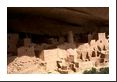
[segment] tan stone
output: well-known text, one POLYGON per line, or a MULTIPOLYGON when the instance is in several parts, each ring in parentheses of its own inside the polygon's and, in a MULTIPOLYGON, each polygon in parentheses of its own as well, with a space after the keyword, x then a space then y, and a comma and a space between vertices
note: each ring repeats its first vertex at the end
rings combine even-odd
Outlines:
POLYGON ((91 68, 95 66, 95 62, 93 61, 88 61, 86 62, 80 62, 79 65, 79 69, 84 69, 85 70, 89 68, 91 68))
POLYGON ((24 41, 24 45, 25 47, 29 47, 31 44, 31 39, 29 38, 25 38, 24 41))
POLYGON ((49 50, 43 50, 41 54, 40 53, 40 58, 45 61, 46 61, 47 65, 47 70, 50 71, 55 70, 57 67, 57 62, 55 62, 59 60, 59 57, 57 55, 57 49, 51 49, 49 50))
POLYGON ((70 43, 74 43, 74 40, 73 33, 74 32, 70 31, 68 33, 68 42, 70 43))
POLYGON ((105 39, 105 33, 98 33, 98 40, 102 40, 105 39))
POLYGON ((70 48, 75 49, 76 47, 76 45, 72 43, 63 43, 65 44, 58 45, 57 48, 64 49, 65 50, 70 48))
MULTIPOLYGON (((19 35, 15 33, 8 33, 7 38, 7 52, 9 52, 16 53, 17 49, 17 44, 19 37, 19 35)), ((9 53, 9 55, 10 55, 10 54, 9 53)), ((16 54, 15 53, 15 55, 16 55, 16 54)))
POLYGON ((89 43, 92 39, 92 35, 90 34, 88 34, 88 41, 89 43))
POLYGON ((78 55, 76 49, 70 49, 72 48, 68 49, 67 50, 67 56, 70 61, 74 61, 75 63, 77 61, 77 57, 78 55))
POLYGON ((34 49, 34 47, 21 47, 17 49, 18 55, 19 56, 26 56, 24 55, 29 56, 35 56, 34 49))

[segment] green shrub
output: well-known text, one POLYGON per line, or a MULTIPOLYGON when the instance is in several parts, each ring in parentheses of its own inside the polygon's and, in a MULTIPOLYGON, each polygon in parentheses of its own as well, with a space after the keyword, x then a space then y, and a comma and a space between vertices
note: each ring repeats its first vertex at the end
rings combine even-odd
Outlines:
POLYGON ((53 72, 48 72, 48 74, 51 74, 53 72))
POLYGON ((109 74, 109 67, 104 67, 106 68, 100 68, 99 72, 98 70, 97 72, 96 68, 92 68, 91 70, 86 70, 82 73, 85 74, 109 74))
POLYGON ((100 68, 99 74, 109 74, 109 67, 104 67, 106 68, 100 68))
POLYGON ((95 74, 96 72, 96 68, 92 68, 92 69, 88 71, 89 70, 86 70, 82 73, 87 74, 95 74))

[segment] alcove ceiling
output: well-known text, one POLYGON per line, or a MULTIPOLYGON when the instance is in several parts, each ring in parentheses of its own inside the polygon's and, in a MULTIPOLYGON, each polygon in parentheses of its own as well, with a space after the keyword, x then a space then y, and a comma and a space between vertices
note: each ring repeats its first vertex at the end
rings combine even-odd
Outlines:
POLYGON ((7 24, 8 32, 24 32, 28 33, 43 34, 65 34, 70 30, 71 30, 76 33, 94 32, 108 32, 109 30, 109 8, 107 7, 8 7, 7 10, 7 24))

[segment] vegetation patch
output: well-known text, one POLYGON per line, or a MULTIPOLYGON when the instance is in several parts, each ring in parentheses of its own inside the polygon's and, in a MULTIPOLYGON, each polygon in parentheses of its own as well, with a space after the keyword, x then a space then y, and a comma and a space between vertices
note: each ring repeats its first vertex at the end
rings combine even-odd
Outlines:
POLYGON ((97 68, 93 68, 90 70, 86 70, 82 73, 85 74, 109 74, 109 67, 104 67, 106 68, 100 68, 98 72, 96 69, 97 68))

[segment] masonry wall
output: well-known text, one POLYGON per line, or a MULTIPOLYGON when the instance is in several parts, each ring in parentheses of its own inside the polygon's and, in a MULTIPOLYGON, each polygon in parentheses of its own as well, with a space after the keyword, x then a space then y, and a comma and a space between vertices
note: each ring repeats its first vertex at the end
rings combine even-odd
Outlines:
POLYGON ((8 33, 7 36, 7 52, 10 53, 8 52, 12 53, 16 53, 17 51, 17 44, 19 37, 19 35, 15 33, 8 33))

